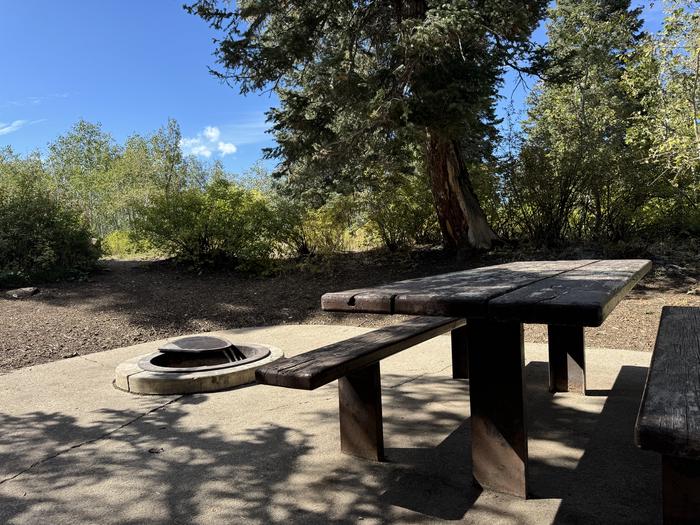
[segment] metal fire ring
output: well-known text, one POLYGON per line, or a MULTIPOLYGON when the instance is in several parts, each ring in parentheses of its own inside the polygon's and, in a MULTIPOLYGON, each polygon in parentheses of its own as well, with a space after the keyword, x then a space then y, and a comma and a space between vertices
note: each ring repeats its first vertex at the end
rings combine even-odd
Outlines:
POLYGON ((230 348, 235 345, 223 338, 211 336, 188 336, 168 342, 157 349, 161 352, 168 353, 172 352, 181 353, 195 353, 215 351, 222 351, 230 348))
POLYGON ((139 360, 138 366, 146 371, 164 373, 189 373, 238 367, 250 363, 263 359, 269 356, 271 352, 269 347, 252 343, 235 346, 229 343, 228 347, 218 350, 206 350, 178 352, 173 350, 166 352, 156 352, 145 356, 139 360), (186 363, 188 359, 195 360, 206 354, 221 354, 221 359, 226 362, 202 366, 175 366, 171 364, 160 367, 159 362, 163 365, 168 361, 172 362, 179 360, 181 365, 186 363))

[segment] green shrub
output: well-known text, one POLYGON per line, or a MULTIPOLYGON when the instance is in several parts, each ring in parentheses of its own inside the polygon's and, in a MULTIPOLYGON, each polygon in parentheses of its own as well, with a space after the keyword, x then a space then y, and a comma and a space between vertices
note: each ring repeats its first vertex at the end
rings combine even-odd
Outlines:
POLYGON ((364 198, 369 232, 391 251, 412 246, 416 244, 438 244, 441 238, 432 196, 425 177, 417 174, 403 175, 391 183, 366 194, 364 198))
POLYGON ((93 239, 89 229, 78 212, 61 202, 43 180, 37 164, 30 161, 0 159, 0 286, 14 286, 40 281, 82 277, 93 268, 100 255, 100 245, 93 239))
POLYGON ((277 194, 273 199, 272 206, 272 213, 273 221, 270 228, 279 254, 285 256, 303 256, 315 254, 315 247, 311 241, 312 235, 308 227, 309 208, 300 202, 277 194))
POLYGON ((314 208, 302 202, 278 196, 274 201, 273 210, 274 221, 271 230, 281 255, 306 255, 313 254, 328 255, 350 250, 359 246, 357 240, 359 228, 357 224, 360 219, 357 202, 353 197, 337 195, 331 198, 322 206, 314 208))
POLYGON ((687 203, 665 196, 650 199, 640 211, 638 219, 635 225, 643 237, 648 239, 667 240, 671 237, 697 237, 700 233, 700 205, 694 205, 690 199, 687 203))
POLYGON ((310 210, 305 218, 303 226, 308 233, 309 242, 314 252, 325 255, 351 250, 353 243, 353 238, 357 229, 357 207, 353 198, 345 196, 335 196, 319 208, 310 210))
POLYGON ((125 230, 115 230, 104 237, 101 244, 104 254, 115 257, 141 256, 156 255, 157 251, 151 243, 147 240, 136 237, 132 232, 125 230))
POLYGON ((265 263, 273 251, 268 232, 271 212, 266 198, 258 190, 247 190, 223 178, 216 178, 203 188, 190 188, 154 197, 150 204, 142 208, 135 222, 135 231, 139 237, 151 243, 155 248, 195 267, 229 264, 249 269, 265 263))

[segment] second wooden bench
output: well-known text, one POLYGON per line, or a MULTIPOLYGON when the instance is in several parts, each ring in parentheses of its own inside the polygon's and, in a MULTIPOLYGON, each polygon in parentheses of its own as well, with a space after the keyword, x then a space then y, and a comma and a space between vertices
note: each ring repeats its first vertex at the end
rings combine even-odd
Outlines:
POLYGON ((453 377, 466 378, 468 374, 465 320, 445 317, 417 317, 402 323, 385 327, 264 366, 255 371, 258 383, 296 389, 313 390, 338 379, 341 450, 348 454, 368 459, 380 461, 384 459, 380 373, 379 361, 415 345, 447 332, 452 333, 452 351, 453 377))
POLYGON ((635 430, 636 444, 642 448, 662 454, 662 483, 663 515, 665 524, 700 524, 700 307, 673 307, 665 306, 662 311, 661 320, 635 430))

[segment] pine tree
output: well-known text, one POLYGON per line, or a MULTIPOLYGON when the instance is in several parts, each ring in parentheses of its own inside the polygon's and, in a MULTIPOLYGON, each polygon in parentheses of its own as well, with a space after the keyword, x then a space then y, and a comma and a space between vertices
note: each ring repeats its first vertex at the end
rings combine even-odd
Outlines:
POLYGON ((466 0, 316 1, 241 0, 233 7, 226 1, 200 0, 187 7, 224 34, 216 43, 221 78, 237 83, 243 93, 271 88, 279 95, 280 105, 268 114, 277 144, 268 154, 281 160, 278 171, 298 192, 347 193, 371 186, 375 176, 387 177, 420 164, 427 168, 445 245, 450 248, 489 247, 495 238, 473 190, 467 166, 479 164, 490 149, 494 131, 494 106, 501 72, 506 63, 515 63, 530 50, 528 37, 542 15, 547 1, 488 0, 476 2, 466 0))

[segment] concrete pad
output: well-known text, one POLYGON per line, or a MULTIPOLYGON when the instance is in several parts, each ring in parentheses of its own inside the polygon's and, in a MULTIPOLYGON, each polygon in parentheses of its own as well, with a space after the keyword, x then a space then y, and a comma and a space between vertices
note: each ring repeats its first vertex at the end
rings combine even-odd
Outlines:
MULTIPOLYGON (((345 456, 339 452, 337 391, 334 383, 310 392, 255 385, 218 393, 177 396, 138 396, 114 389, 111 384, 117 363, 154 350, 162 340, 33 367, 0 376, 0 523, 131 523, 135 524, 186 523, 430 523, 449 521, 468 523, 658 523, 661 518, 660 459, 655 455, 636 449, 631 439, 650 354, 602 349, 586 350, 590 396, 547 393, 546 346, 526 345, 527 368, 531 498, 527 501, 480 491, 471 481, 468 380, 451 379, 449 336, 442 336, 381 361, 387 463, 374 463, 345 456)), ((291 355, 368 331, 360 327, 285 325, 216 332, 238 342, 271 344, 291 355)))

